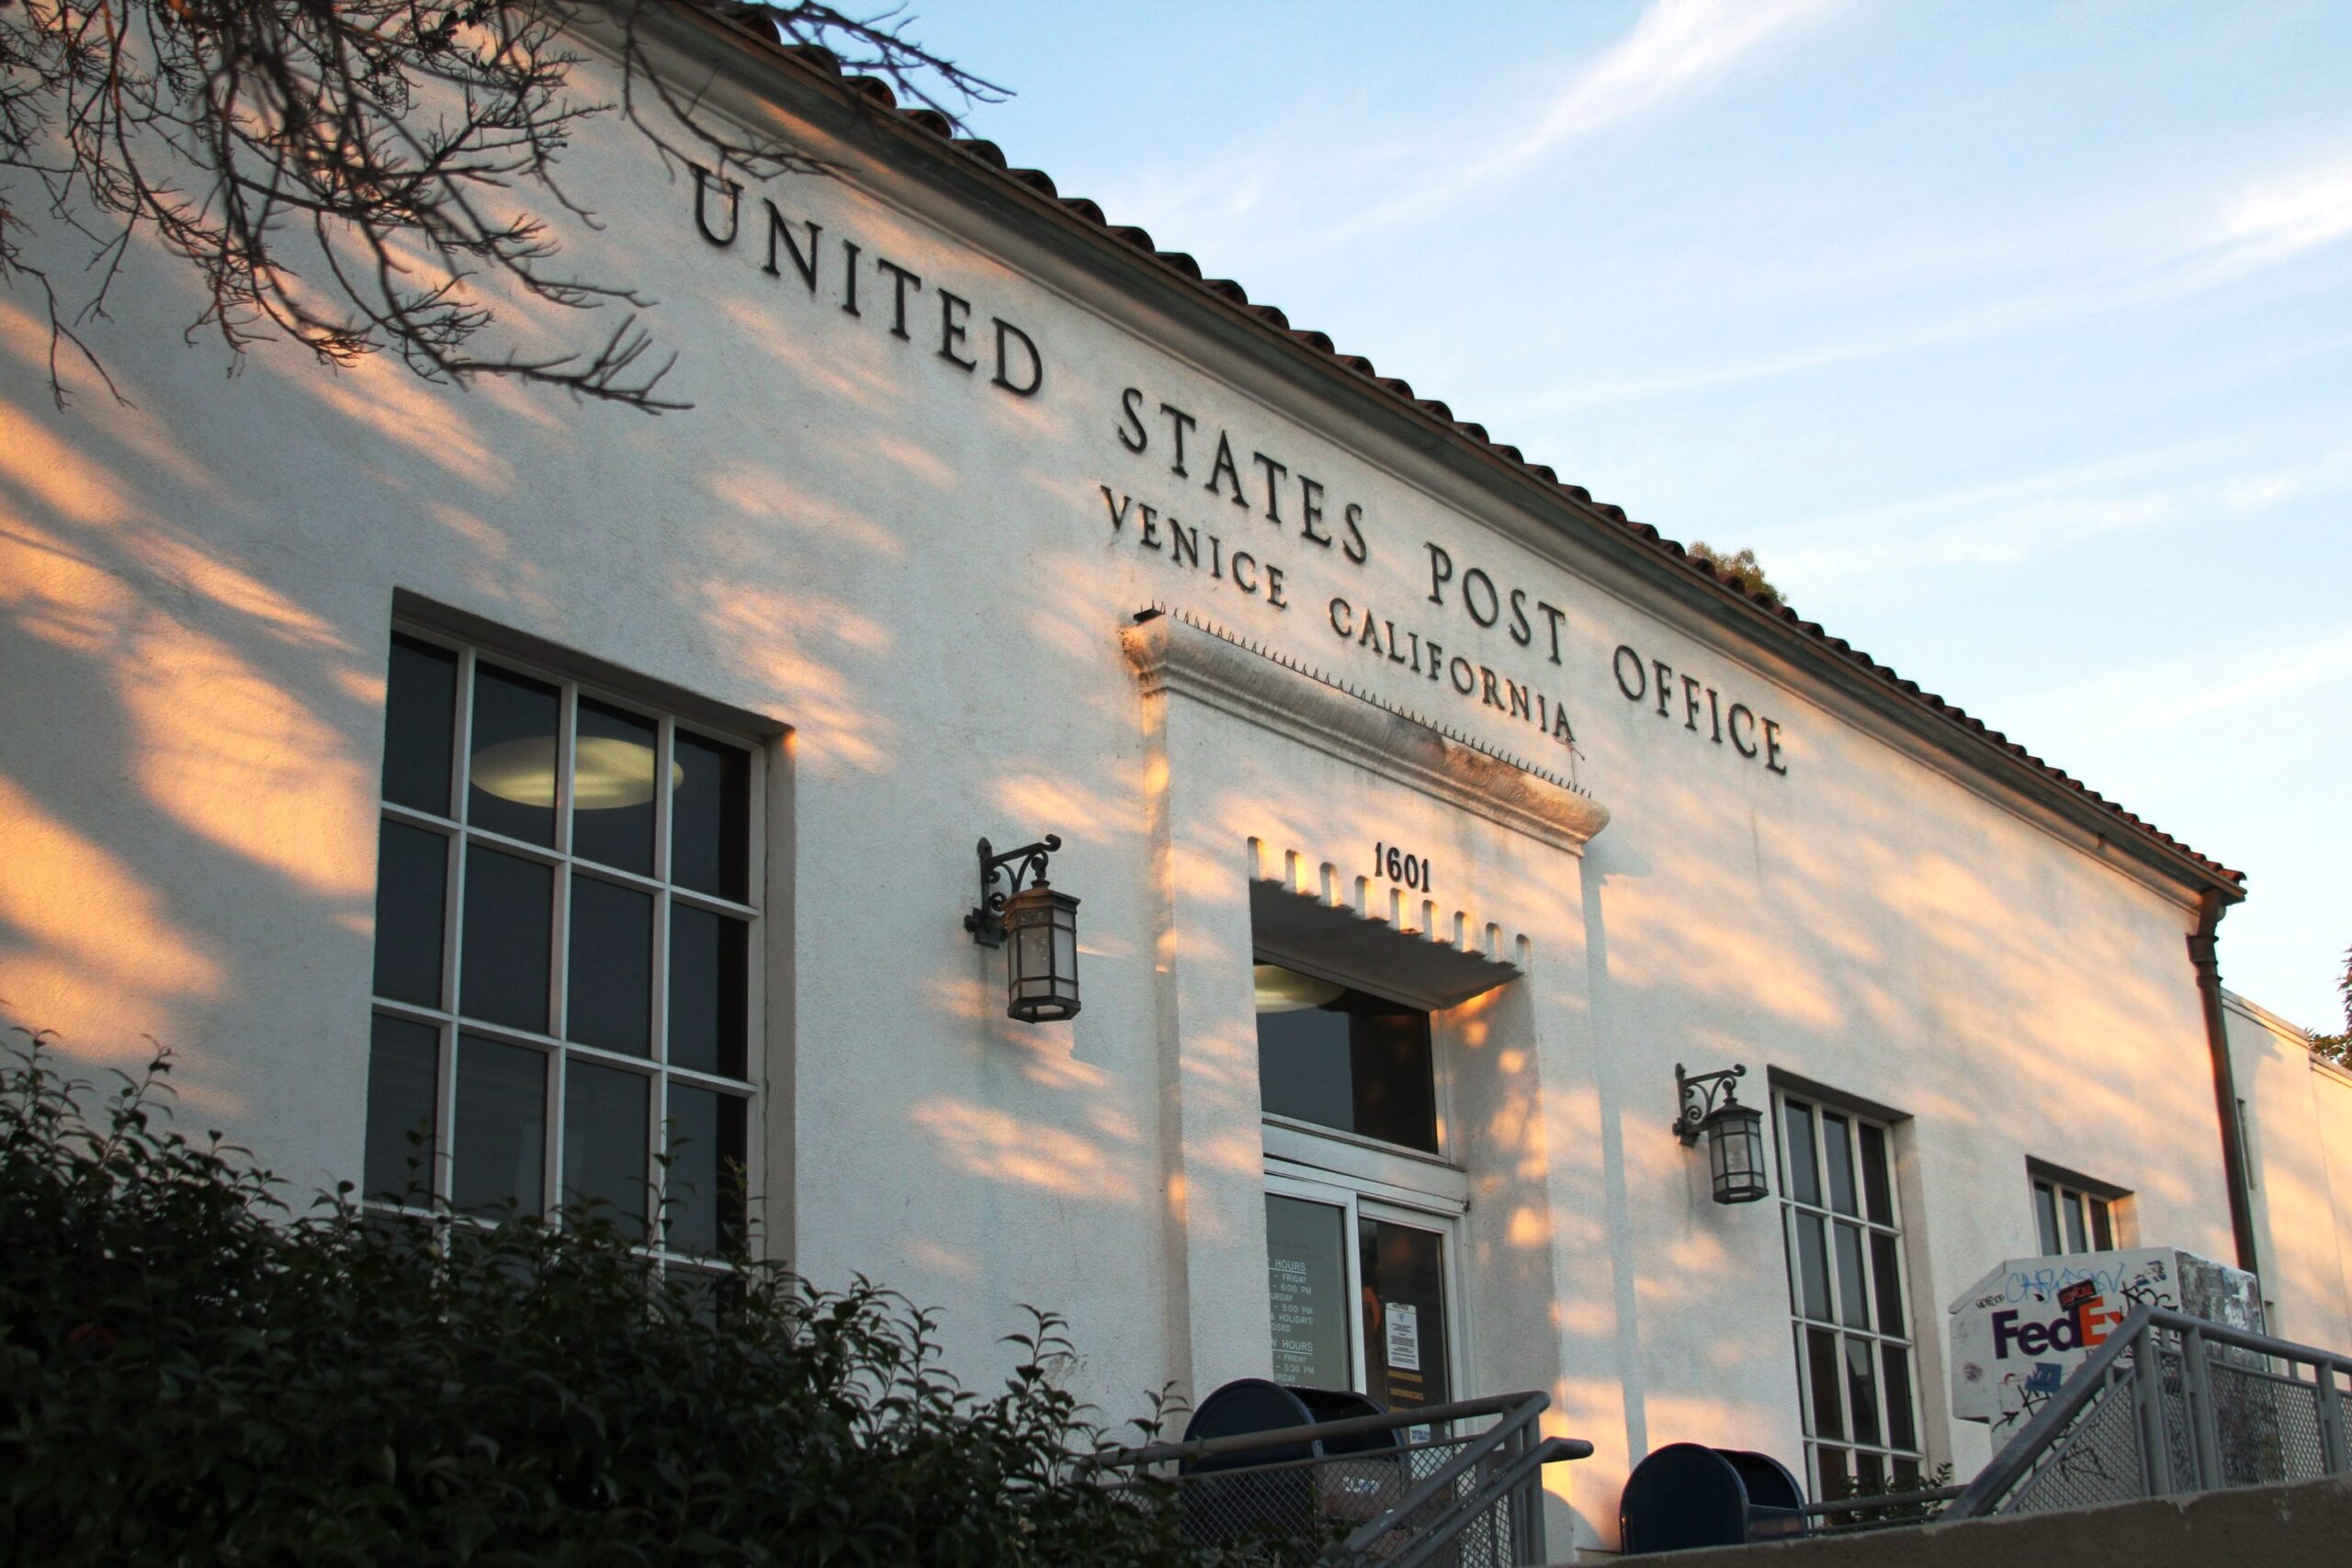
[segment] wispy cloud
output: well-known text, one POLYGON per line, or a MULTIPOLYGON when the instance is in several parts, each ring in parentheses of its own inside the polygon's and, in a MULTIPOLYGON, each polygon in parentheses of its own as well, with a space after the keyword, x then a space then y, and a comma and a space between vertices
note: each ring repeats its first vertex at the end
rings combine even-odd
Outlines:
POLYGON ((2052 555, 2102 536, 2138 532, 2222 509, 2245 515, 2313 496, 2352 489, 2352 444, 2283 466, 2249 463, 2243 446, 2219 441, 2199 446, 2173 446, 1986 484, 1894 504, 1851 510, 1771 531, 1761 542, 1776 578, 1787 584, 1799 603, 1815 611, 1851 600, 1892 581, 1942 568, 2003 566, 2052 555))
POLYGON ((1473 176, 1490 177, 1524 168, 1569 141, 1650 110, 1715 83, 1761 46, 1829 9, 1834 0, 1655 0, 1628 36, 1599 59, 1570 74, 1548 106, 1526 130, 1468 169, 1473 176))
POLYGON ((2013 733, 2067 734, 2084 747, 2168 746, 2189 723, 2225 724, 2284 706, 2306 713, 2318 705, 2317 699, 2352 682, 2352 627, 2335 626, 2267 637, 2225 648, 2200 648, 2154 660, 2096 671, 2082 678, 2012 694, 2003 703, 2005 717, 2017 726, 2013 733), (2150 725, 2151 715, 2164 715, 2163 725, 2150 725))
POLYGON ((2216 239, 2224 257, 2240 268, 2272 265, 2352 236, 2352 156, 2338 162, 2255 183, 2241 193, 2222 218, 2216 239))
POLYGON ((1653 0, 1630 34, 1596 60, 1571 72, 1546 103, 1535 108, 1514 104, 1499 129, 1489 128, 1476 139, 1492 149, 1465 162, 1449 150, 1448 157, 1338 227, 1335 237, 1352 238, 1409 219, 1419 220, 1518 176, 1579 138, 1657 109, 1714 85, 1761 47, 1833 8, 1839 0, 1653 0))
MULTIPOLYGON (((2068 258, 2030 249, 1997 256, 2003 265, 2040 275, 2029 283, 1989 275, 1977 277, 1961 291, 1973 298, 1886 314, 1885 323, 1866 331, 1817 336, 1784 350, 1760 349, 1733 358, 1564 383, 1500 411, 1525 418, 1559 413, 1600 402, 1670 395, 1794 376, 1851 364, 1964 344, 2105 315, 2171 306, 2307 258, 2352 239, 2352 155, 2255 177, 2187 212, 2168 241, 2133 254, 2088 254, 2068 258)), ((2159 202, 2178 205, 2173 193, 2115 192, 2109 204, 2119 216, 2159 202)), ((1936 271, 1933 286, 1950 290, 1950 276, 1936 271)), ((2310 351, 2341 347, 2339 341, 2304 344, 2310 351)), ((2139 225, 2117 221, 2114 231, 2136 231, 2139 225)))
POLYGON ((1258 209, 1278 201, 1285 210, 1280 231, 1287 249, 1307 243, 1327 247, 1430 218, 1521 177, 1577 140, 1688 99, 1716 85, 1772 43, 1848 0, 1652 0, 1629 33, 1600 56, 1567 68, 1555 86, 1532 101, 1522 96, 1446 125, 1417 121, 1397 133, 1331 139, 1327 122, 1303 115, 1286 138, 1257 140, 1225 155, 1148 177, 1111 196, 1129 211, 1113 215, 1166 229, 1166 239, 1211 250, 1248 251, 1263 224, 1258 209), (1325 214, 1320 223, 1299 222, 1301 210, 1325 214))

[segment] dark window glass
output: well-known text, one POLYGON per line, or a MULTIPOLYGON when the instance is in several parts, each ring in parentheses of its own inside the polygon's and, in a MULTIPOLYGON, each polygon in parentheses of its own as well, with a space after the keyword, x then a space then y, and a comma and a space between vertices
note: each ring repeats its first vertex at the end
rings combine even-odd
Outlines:
POLYGON ((468 1213, 493 1213, 512 1201, 522 1213, 543 1210, 546 1112, 545 1056, 538 1052, 469 1033, 461 1035, 457 1058, 455 1153, 451 1197, 456 1208, 468 1213))
POLYGON ((1871 1238, 1876 1283, 1877 1326, 1881 1332, 1903 1337, 1906 1332, 1903 1313, 1897 1242, 1892 1235, 1873 1233, 1871 1238))
POLYGON ((554 844, 556 780, 560 694, 556 687, 477 660, 469 770, 468 821, 476 826, 542 846, 554 844))
POLYGON ((1816 1461, 1821 1479, 1820 1495, 1826 1499, 1842 1497, 1849 1494, 1849 1453, 1844 1449, 1825 1447, 1816 1450, 1816 1461))
POLYGON ((379 823, 379 861, 377 901, 374 989, 378 996, 436 1009, 443 1005, 444 942, 448 839, 439 834, 386 819, 379 823))
POLYGON ((563 1201, 566 1205, 594 1203, 596 1213, 631 1240, 643 1237, 650 1201, 648 1144, 650 1080, 645 1076, 573 1059, 567 1060, 563 1149, 563 1201))
POLYGON ((673 901, 671 909, 671 970, 669 977, 669 1061, 674 1066, 735 1078, 746 1077, 748 929, 742 922, 673 901))
POLYGON ((2115 1245, 2110 1203, 2104 1199, 2093 1199, 2090 1203, 2094 1247, 2100 1251, 2112 1250, 2115 1245))
POLYGON ((1852 1407, 1852 1434, 1857 1442, 1874 1443, 1881 1441, 1881 1425, 1878 1405, 1876 1371, 1870 1341, 1849 1337, 1842 1341, 1852 1407))
POLYGON ((669 1089, 670 1159, 665 1180, 665 1235, 673 1250, 699 1253, 732 1252, 742 1245, 747 1132, 744 1100, 673 1082, 669 1089))
POLYGON ((547 1031, 549 986, 553 867, 489 849, 478 843, 469 847, 465 885, 461 1011, 471 1016, 536 1032, 547 1031))
POLYGON ((1835 1226, 1842 1321, 1849 1326, 1867 1328, 1870 1324, 1870 1307, 1864 1276, 1864 1256, 1861 1232, 1858 1226, 1841 1224, 1835 1226))
POLYGON ((1910 1460, 1898 1459, 1894 1463, 1892 1491, 1905 1492, 1922 1489, 1923 1482, 1917 1463, 1910 1460))
POLYGON ((2080 1194, 2070 1191, 2064 1195, 2064 1213, 2068 1251, 2077 1253, 2087 1250, 2083 1200, 2080 1194))
POLYGON ((430 1192, 438 1081, 438 1032, 434 1026, 378 1013, 372 1020, 368 1099, 363 1196, 424 1202, 430 1192))
POLYGON ((1826 1158, 1831 1208, 1841 1213, 1854 1216, 1859 1213, 1848 1122, 1844 1117, 1825 1112, 1822 1121, 1823 1149, 1826 1158))
POLYGON ((1894 1448, 1915 1450, 1918 1446, 1912 1407, 1912 1396, 1907 1353, 1902 1347, 1884 1343, 1880 1348, 1884 1365, 1885 1398, 1889 1427, 1888 1440, 1894 1448))
POLYGON ((1883 1456, 1874 1452, 1861 1451, 1853 1456, 1857 1470, 1859 1493, 1866 1495, 1884 1491, 1884 1463, 1883 1456))
POLYGON ((1258 964, 1260 996, 1256 1024, 1263 1111, 1431 1153, 1438 1147, 1430 1017, 1426 1011, 1270 964, 1258 964))
POLYGON ((1345 1211, 1336 1206, 1269 1192, 1265 1197, 1274 1377, 1277 1382, 1295 1386, 1348 1388, 1354 1381, 1349 1334, 1353 1307, 1346 1286, 1345 1211))
POLYGON ((1894 1222, 1884 1132, 1877 1126, 1864 1122, 1858 1127, 1868 1218, 1877 1224, 1892 1225, 1894 1222))
POLYGON ((1844 1438, 1843 1401, 1838 1359, 1838 1335, 1826 1329, 1809 1328, 1804 1331, 1809 1386, 1814 1406, 1815 1436, 1835 1438, 1844 1438))
POLYGON ((441 816, 448 816, 455 723, 458 659, 454 653, 401 634, 393 634, 388 671, 383 795, 387 801, 441 816))
POLYGON ((1444 1303, 1442 1237, 1437 1233, 1363 1216, 1358 1224, 1359 1258, 1368 1394, 1392 1410, 1451 1401, 1444 1303))
POLYGON ((2056 1256, 2064 1251, 2059 1230, 2055 1191, 2051 1183, 2038 1181, 2034 1183, 2037 1226, 2042 1256, 2056 1256))
POLYGON ((572 878, 568 973, 567 1036, 574 1041, 639 1055, 650 1054, 653 905, 652 895, 575 873, 572 878))
POLYGON ((1782 1103, 1785 1119, 1788 1173, 1787 1190, 1793 1201, 1817 1206, 1822 1202, 1815 1148, 1815 1127, 1811 1108, 1803 1101, 1784 1100, 1782 1103))
POLYGON ((583 857, 645 875, 652 874, 658 731, 654 722, 582 696, 577 705, 572 804, 574 852, 583 857))
POLYGON ((675 735, 675 761, 683 778, 674 777, 672 881, 695 890, 741 902, 749 899, 750 759, 743 750, 679 730, 675 735))
POLYGON ((1800 1309, 1804 1316, 1823 1322, 1832 1321, 1825 1224, 1819 1216, 1800 1212, 1792 1215, 1796 1235, 1798 1257, 1797 1277, 1800 1283, 1800 1309))

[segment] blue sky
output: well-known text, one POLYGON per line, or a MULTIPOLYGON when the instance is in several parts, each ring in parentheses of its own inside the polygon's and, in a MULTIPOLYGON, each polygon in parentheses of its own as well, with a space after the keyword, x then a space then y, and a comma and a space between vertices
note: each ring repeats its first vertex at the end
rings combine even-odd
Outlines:
POLYGON ((2251 897, 2222 925, 2225 983, 2305 1025, 2339 1027, 2333 984, 2352 933, 2352 5, 1964 5, 1888 0, 1590 0, 1587 3, 1124 6, 930 0, 911 33, 1018 95, 969 115, 973 130, 1288 313, 1672 536, 1753 547, 1800 611, 2248 878, 2251 897))

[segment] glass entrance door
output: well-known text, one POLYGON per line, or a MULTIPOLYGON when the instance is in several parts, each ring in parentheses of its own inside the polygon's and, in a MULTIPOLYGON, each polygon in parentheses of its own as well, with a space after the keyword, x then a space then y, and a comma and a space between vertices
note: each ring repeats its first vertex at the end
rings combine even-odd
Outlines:
POLYGON ((1266 1199, 1273 1378, 1285 1384, 1360 1390, 1396 1411, 1453 1400, 1450 1220, 1363 1197, 1344 1188, 1270 1176, 1266 1199))
POLYGON ((1366 1348, 1363 1391, 1393 1410, 1449 1403, 1453 1397, 1448 1353, 1445 1236, 1437 1230, 1384 1216, 1371 1203, 1360 1203, 1356 1227, 1360 1299, 1366 1348))

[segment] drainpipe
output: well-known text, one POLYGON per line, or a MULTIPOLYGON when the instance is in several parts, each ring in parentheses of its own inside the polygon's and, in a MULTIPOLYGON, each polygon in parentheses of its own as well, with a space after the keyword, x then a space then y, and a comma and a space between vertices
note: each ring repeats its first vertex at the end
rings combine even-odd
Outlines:
POLYGON ((2239 1268, 2259 1275, 2258 1259, 2245 1178, 2246 1168, 2233 1066, 2229 1049, 2217 954, 2216 929, 2226 907, 2221 890, 2210 887, 2200 894, 2198 921, 2187 942, 2202 999, 2225 1164, 2228 1200, 2239 1268))

